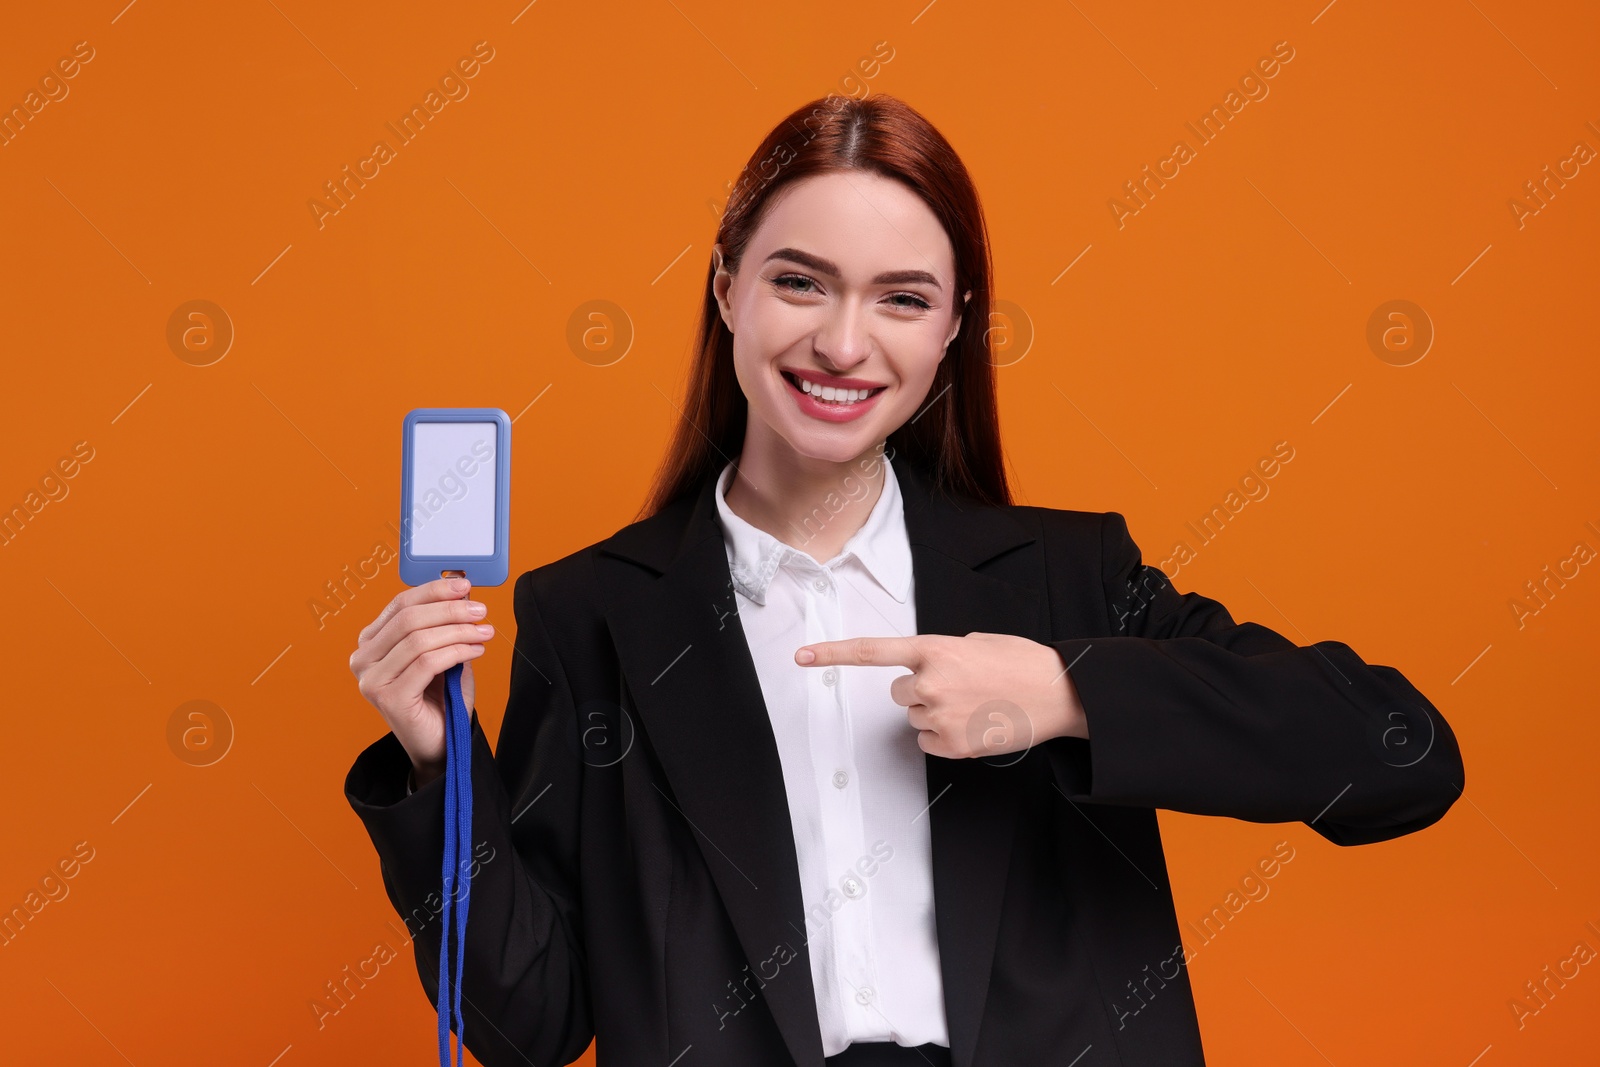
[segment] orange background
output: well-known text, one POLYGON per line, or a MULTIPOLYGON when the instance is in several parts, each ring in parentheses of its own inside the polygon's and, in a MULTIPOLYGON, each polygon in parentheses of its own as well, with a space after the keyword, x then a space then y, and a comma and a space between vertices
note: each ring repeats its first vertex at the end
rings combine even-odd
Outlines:
MULTIPOLYGON (((1520 626, 1510 603, 1582 543, 1600 548, 1593 325, 1600 176, 1592 161, 1521 225, 1508 204, 1580 142, 1600 149, 1599 15, 1591 4, 1233 4, 1214 10, 1080 0, 1075 5, 638 3, 214 4, 111 0, 8 12, 0 39, 0 104, 16 104, 85 39, 95 56, 0 152, 6 225, 0 279, 8 408, 0 457, 0 506, 18 505, 80 440, 94 456, 3 549, 9 676, 0 907, 10 910, 83 841, 94 855, 0 954, 7 1060, 90 1064, 432 1063, 434 1022, 363 829, 341 795, 345 769, 384 728, 347 669, 358 631, 401 586, 392 562, 319 630, 311 601, 396 535, 401 416, 415 406, 498 406, 517 416, 512 575, 604 538, 633 519, 674 420, 718 208, 754 145, 790 109, 829 92, 898 94, 938 124, 974 172, 992 229, 1003 330, 1003 426, 1021 503, 1123 512, 1151 563, 1184 538, 1198 549, 1174 579, 1300 642, 1343 639, 1369 662, 1396 665, 1446 714, 1464 750, 1468 789, 1442 822, 1411 838, 1341 850, 1305 828, 1161 814, 1208 1055, 1214 1064, 1589 1064, 1600 1032, 1600 962, 1586 966, 1520 1027, 1508 1003, 1582 941, 1600 952, 1594 680, 1600 567, 1585 565, 1520 626), (1281 40, 1295 51, 1258 99, 1120 229, 1106 205, 1228 93, 1281 40), (308 203, 481 40, 495 57, 321 229, 308 203), (194 298, 219 305, 236 334, 224 358, 202 367, 167 342, 168 317, 194 298), (1295 458, 1204 548, 1186 530, 1282 440, 1295 458), (1368 317, 1395 298, 1413 302, 1438 334, 1420 361, 1368 346, 1368 317), (1283 839, 1296 856, 1211 944, 1193 926, 1283 839), (213 702, 234 735, 221 760, 192 766, 167 724, 192 699, 213 702), (311 1001, 382 942, 402 952, 319 1029, 311 1001), (591 299, 617 304, 618 362, 570 346, 569 318, 591 299), (883 40, 893 59, 858 70, 883 40)), ((481 592, 502 632, 478 667, 482 720, 494 738, 507 697, 511 584, 481 592)))

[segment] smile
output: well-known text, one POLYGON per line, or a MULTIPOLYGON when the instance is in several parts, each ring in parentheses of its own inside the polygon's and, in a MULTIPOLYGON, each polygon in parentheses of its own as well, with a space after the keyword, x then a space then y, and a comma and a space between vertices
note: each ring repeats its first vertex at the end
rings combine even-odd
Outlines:
POLYGON ((830 421, 849 421, 862 415, 875 405, 876 398, 888 387, 881 386, 869 389, 843 389, 830 386, 819 386, 787 372, 780 372, 788 386, 788 392, 795 398, 797 405, 805 414, 830 421))

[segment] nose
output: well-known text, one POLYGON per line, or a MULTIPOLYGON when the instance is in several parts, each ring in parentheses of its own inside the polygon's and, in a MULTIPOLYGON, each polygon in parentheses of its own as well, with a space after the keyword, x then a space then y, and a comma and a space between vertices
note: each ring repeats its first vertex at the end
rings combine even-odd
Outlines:
POLYGON ((871 355, 872 344, 867 315, 856 300, 845 300, 829 311, 814 340, 814 348, 818 356, 838 372, 843 373, 865 361, 871 355))

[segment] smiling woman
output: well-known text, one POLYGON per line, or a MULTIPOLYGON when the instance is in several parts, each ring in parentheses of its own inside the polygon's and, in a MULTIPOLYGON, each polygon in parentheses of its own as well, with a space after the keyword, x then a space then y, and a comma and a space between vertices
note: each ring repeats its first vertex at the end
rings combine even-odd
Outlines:
POLYGON ((750 156, 747 172, 777 154, 788 161, 773 182, 737 189, 720 221, 684 411, 641 516, 655 513, 744 449, 746 430, 764 438, 775 432, 804 459, 786 475, 762 468, 770 449, 763 442, 747 452, 729 499, 747 498, 752 485, 770 485, 769 497, 810 498, 835 477, 829 468, 866 454, 875 439, 930 470, 936 486, 994 504, 1010 503, 998 432, 998 413, 988 352, 991 270, 986 227, 976 190, 955 150, 919 113, 891 95, 864 101, 812 101, 781 121, 750 156), (839 398, 839 389, 878 390, 879 396, 839 398))
MULTIPOLYGON (((992 274, 983 216, 971 177, 944 136, 905 102, 881 94, 862 101, 812 101, 779 122, 746 164, 784 160, 768 180, 737 186, 714 235, 683 411, 638 522, 519 577, 509 699, 495 750, 472 716, 472 836, 513 858, 473 879, 461 983, 465 1043, 486 1066, 573 1063, 595 1042, 599 1063, 822 1067, 1201 1066, 1201 1036, 1164 860, 1157 808, 1260 822, 1299 822, 1340 846, 1392 839, 1437 822, 1463 789, 1460 750, 1439 712, 1395 668, 1368 664, 1337 640, 1303 647, 1197 593, 1180 593, 1143 559, 1120 514, 1011 504, 1001 449, 989 325, 992 274), (1160 990, 1127 1026, 1122 979, 1169 960, 1160 990), (1400 735, 1428 738, 1419 757, 1391 751, 1400 735)), ((494 635, 483 606, 441 581, 401 592, 362 633, 350 667, 393 731, 358 757, 345 790, 379 852, 391 901, 403 915, 440 890, 444 798, 441 672, 477 656, 494 635)), ((414 939, 424 990, 437 998, 438 924, 414 939)))
MULTIPOLYGON (((955 415, 955 400, 933 384, 960 329, 971 288, 956 301, 953 244, 928 204, 901 181, 873 172, 838 170, 790 183, 771 198, 757 233, 735 258, 720 241, 714 249, 716 310, 732 337, 732 367, 748 409, 737 472, 726 496, 730 507, 761 529, 792 528, 800 507, 815 499, 822 484, 834 482, 840 465, 856 462, 912 420, 924 403, 955 415)), ((860 522, 841 525, 809 549, 816 559, 830 559, 860 522)), ((855 513, 863 517, 877 499, 876 492, 855 513)))

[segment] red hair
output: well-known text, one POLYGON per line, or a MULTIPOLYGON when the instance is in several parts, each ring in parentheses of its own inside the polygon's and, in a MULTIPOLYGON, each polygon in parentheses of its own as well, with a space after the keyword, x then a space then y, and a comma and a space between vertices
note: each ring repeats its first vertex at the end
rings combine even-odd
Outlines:
MULTIPOLYGON (((916 464, 933 490, 963 494, 992 505, 1011 504, 1000 443, 994 369, 989 342, 992 267, 984 219, 975 185, 951 145, 924 117, 900 99, 880 94, 861 100, 831 95, 796 109, 767 135, 745 166, 716 231, 728 271, 734 272, 772 197, 786 185, 813 175, 850 170, 871 172, 900 181, 927 203, 949 236, 954 250, 956 299, 970 289, 959 332, 939 366, 920 414, 887 436, 892 462, 916 464)), ((732 334, 725 327, 712 286, 715 263, 708 270, 697 343, 680 418, 640 517, 653 515, 679 496, 691 492, 741 451, 749 405, 734 374, 732 334)))

